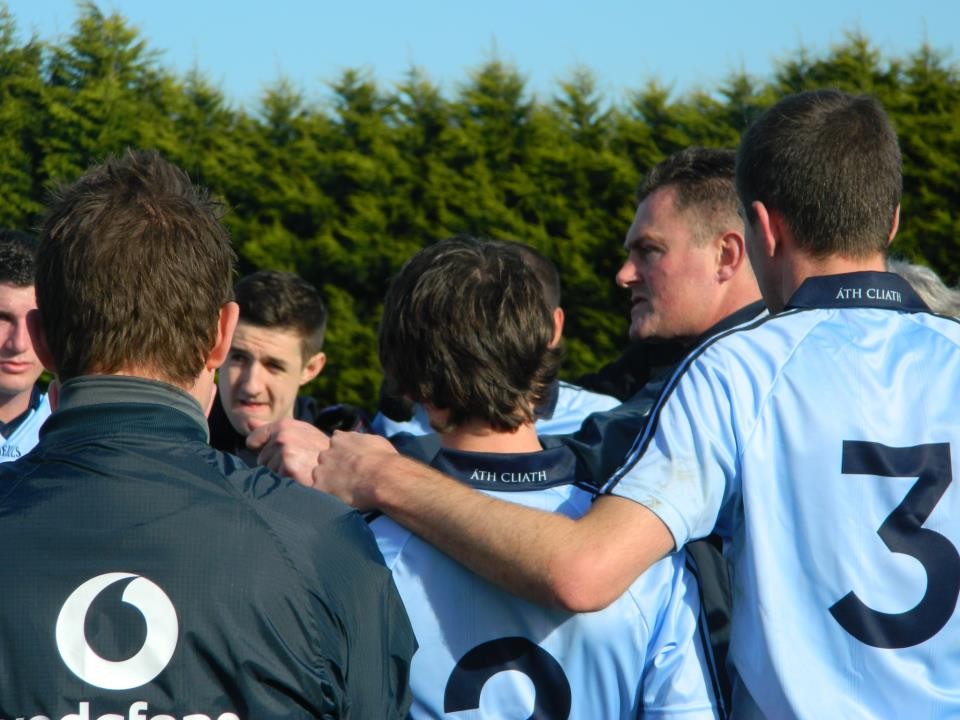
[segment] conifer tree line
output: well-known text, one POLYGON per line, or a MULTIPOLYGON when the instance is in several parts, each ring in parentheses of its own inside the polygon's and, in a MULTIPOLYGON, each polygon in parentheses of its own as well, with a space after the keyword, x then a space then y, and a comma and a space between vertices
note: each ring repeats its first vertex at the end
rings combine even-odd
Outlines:
POLYGON ((364 71, 348 69, 312 100, 282 78, 265 90, 255 108, 234 108, 200 70, 179 74, 164 67, 161 55, 122 17, 84 2, 70 34, 51 43, 21 36, 12 13, 0 5, 0 227, 35 228, 51 185, 76 178, 90 164, 127 147, 156 148, 223 199, 230 209, 226 218, 244 273, 266 268, 296 271, 322 289, 331 311, 326 347, 330 363, 311 389, 322 402, 348 402, 372 408, 381 381, 374 340, 386 285, 404 260, 425 244, 458 233, 525 241, 540 249, 560 266, 567 314, 565 376, 575 378, 617 355, 626 344, 627 297, 612 281, 623 257, 622 241, 634 211, 633 189, 644 172, 667 155, 691 144, 733 148, 755 114, 788 93, 823 87, 875 94, 889 111, 899 133, 904 162, 904 199, 895 255, 931 266, 951 285, 960 281, 960 71, 947 55, 924 44, 905 57, 886 57, 864 36, 854 33, 822 55, 789 50, 763 80, 733 72, 719 87, 677 96, 661 83, 638 77, 639 88, 614 101, 601 95, 589 70, 575 70, 546 98, 530 93, 521 70, 495 59, 473 69, 454 90, 445 93, 417 68, 395 86, 381 87, 364 71))

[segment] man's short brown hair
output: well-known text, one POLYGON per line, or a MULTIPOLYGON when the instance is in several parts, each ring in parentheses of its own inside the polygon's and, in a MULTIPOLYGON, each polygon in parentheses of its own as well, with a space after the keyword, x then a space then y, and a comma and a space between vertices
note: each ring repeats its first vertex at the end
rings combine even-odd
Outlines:
POLYGON ((197 378, 217 337, 219 310, 232 297, 231 282, 235 258, 227 232, 220 223, 223 207, 194 185, 183 171, 164 160, 157 152, 129 151, 93 168, 55 193, 43 222, 37 259, 36 292, 41 321, 58 376, 63 380, 85 374, 106 374, 137 369, 177 384, 190 384, 197 378))
POLYGON ((234 293, 240 312, 239 318, 241 322, 264 328, 292 331, 301 338, 302 354, 305 361, 322 350, 328 314, 326 306, 316 288, 295 273, 265 270, 244 277, 235 286, 234 293))
POLYGON ((0 284, 4 284, 22 288, 34 286, 35 264, 35 256, 37 248, 37 241, 35 237, 22 231, 11 229, 0 229, 0 284))
POLYGON ((886 251, 902 189, 901 157, 895 131, 881 104, 873 97, 852 95, 829 89, 796 94, 786 97, 765 111, 744 134, 738 151, 736 174, 737 190, 749 222, 755 221, 754 200, 782 214, 801 249, 816 258, 834 254, 859 258, 886 251))
POLYGON ((637 187, 635 197, 638 204, 656 191, 666 188, 675 189, 674 206, 678 213, 690 212, 691 228, 697 241, 701 244, 706 244, 714 233, 726 231, 731 223, 737 228, 742 225, 737 216, 738 202, 735 184, 735 151, 731 149, 720 149, 691 146, 668 157, 648 171, 637 187))
POLYGON ((551 346, 554 333, 553 309, 545 297, 542 283, 516 248, 501 242, 459 236, 432 245, 415 254, 396 275, 387 292, 379 335, 379 354, 390 390, 450 412, 445 430, 450 430, 467 421, 478 420, 501 432, 512 430, 534 419, 534 410, 547 400, 562 358, 562 350, 551 346))

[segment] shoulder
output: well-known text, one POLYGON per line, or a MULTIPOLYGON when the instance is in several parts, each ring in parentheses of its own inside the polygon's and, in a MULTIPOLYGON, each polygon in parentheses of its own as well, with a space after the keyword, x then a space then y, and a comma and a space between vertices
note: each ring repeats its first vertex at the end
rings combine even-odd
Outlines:
POLYGON ((393 420, 382 413, 378 412, 371 423, 371 428, 374 433, 390 438, 397 434, 404 433, 415 435, 422 435, 429 434, 434 432, 429 425, 429 420, 423 407, 417 403, 414 415, 409 420, 403 421, 393 420))
POLYGON ((537 434, 563 434, 576 431, 587 417, 593 413, 606 411, 620 404, 620 400, 612 396, 594 392, 566 382, 559 382, 555 405, 548 416, 537 419, 536 426, 537 434))
POLYGON ((410 457, 426 464, 431 464, 441 448, 440 437, 439 433, 431 433, 422 435, 405 432, 399 432, 389 436, 390 441, 401 454, 410 457))
POLYGON ((571 410, 581 408, 585 409, 589 408, 593 411, 600 411, 614 407, 620 403, 619 399, 611 395, 593 391, 571 383, 561 381, 559 385, 558 406, 557 410, 571 410))
POLYGON ((300 485, 288 478, 282 478, 263 467, 250 468, 234 457, 218 453, 224 477, 252 514, 256 516, 288 558, 299 567, 309 568, 311 572, 323 572, 325 566, 334 565, 342 569, 339 559, 365 560, 379 565, 379 560, 368 528, 359 513, 332 496, 300 485))
POLYGON ((711 381, 711 386, 720 393, 730 394, 732 385, 744 381, 755 386, 771 382, 804 339, 824 318, 817 310, 786 311, 777 315, 763 315, 712 336, 693 349, 678 366, 666 384, 661 399, 666 396, 687 376, 707 376, 711 381))

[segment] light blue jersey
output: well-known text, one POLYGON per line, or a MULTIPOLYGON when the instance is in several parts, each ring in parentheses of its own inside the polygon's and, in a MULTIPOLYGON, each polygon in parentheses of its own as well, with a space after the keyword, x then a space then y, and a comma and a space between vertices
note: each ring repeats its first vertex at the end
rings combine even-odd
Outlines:
POLYGON ((24 417, 18 420, 15 428, 8 438, 0 436, 0 462, 6 462, 14 460, 29 452, 38 442, 40 428, 51 413, 48 397, 35 389, 31 404, 24 417))
MULTIPOLYGON (((535 425, 538 435, 559 435, 572 433, 579 429, 584 420, 592 413, 605 411, 620 404, 620 400, 612 396, 593 392, 567 382, 558 382, 547 406, 538 411, 535 425)), ((432 433, 428 417, 422 406, 416 404, 414 417, 408 421, 398 422, 386 417, 381 413, 377 413, 371 424, 374 432, 385 437, 392 437, 400 433, 408 433, 412 435, 422 435, 432 433)))
MULTIPOLYGON (((668 718, 715 718, 716 714, 713 686, 698 627, 699 600, 694 576, 684 568, 685 552, 678 552, 657 563, 609 608, 595 613, 573 614, 529 603, 491 585, 384 516, 372 522, 372 528, 408 611, 419 645, 411 668, 412 718, 505 719, 540 718, 586 720, 649 717, 668 718)), ((569 450, 561 448, 519 455, 470 453, 441 450, 432 465, 479 490, 528 506, 577 518, 587 511, 593 495, 572 485, 576 462, 569 450)))
POLYGON ((756 710, 775 718, 960 718, 960 618, 955 611, 960 588, 960 489, 953 482, 960 467, 960 323, 930 314, 908 284, 897 276, 870 272, 808 279, 783 313, 709 341, 685 361, 664 392, 625 466, 612 478, 607 490, 649 506, 668 526, 679 546, 714 529, 727 540, 726 555, 732 568, 734 604, 730 653, 740 681, 734 692, 734 717, 749 717, 756 710))

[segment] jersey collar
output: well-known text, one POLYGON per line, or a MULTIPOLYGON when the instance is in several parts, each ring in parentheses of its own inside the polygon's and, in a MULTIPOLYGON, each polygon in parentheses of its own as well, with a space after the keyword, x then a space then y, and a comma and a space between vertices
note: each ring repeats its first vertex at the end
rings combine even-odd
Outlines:
POLYGON ((884 272, 865 271, 807 278, 790 299, 785 309, 836 308, 879 308, 915 312, 929 311, 928 307, 906 280, 896 274, 884 272))
POLYGON ((35 384, 32 389, 30 402, 27 408, 21 414, 4 424, 0 421, 0 437, 5 438, 9 438, 17 429, 33 412, 37 410, 44 396, 40 390, 39 386, 35 384))
POLYGON ((576 465, 575 456, 563 446, 532 453, 514 454, 482 453, 440 449, 433 461, 433 467, 476 489, 503 491, 528 491, 573 483, 576 465))

